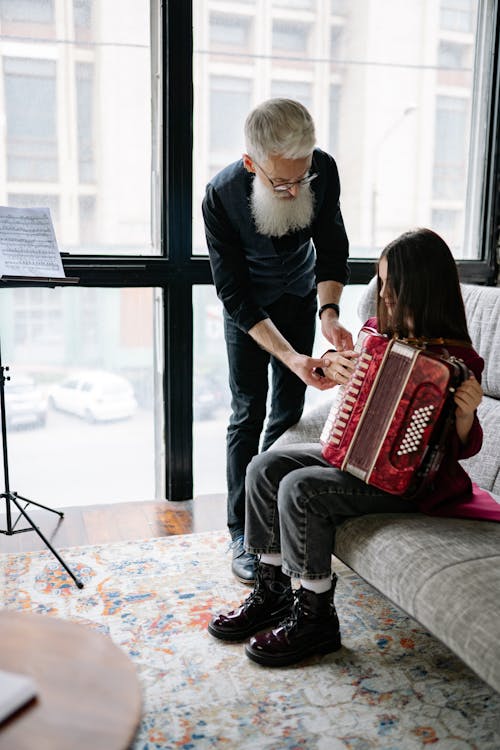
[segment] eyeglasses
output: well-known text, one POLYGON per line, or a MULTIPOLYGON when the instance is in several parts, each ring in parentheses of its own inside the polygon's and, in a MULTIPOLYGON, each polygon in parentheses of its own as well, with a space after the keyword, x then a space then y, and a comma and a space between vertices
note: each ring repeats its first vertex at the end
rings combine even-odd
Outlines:
POLYGON ((262 172, 271 185, 273 190, 278 193, 286 192, 296 186, 304 186, 310 184, 318 175, 315 173, 310 174, 298 180, 287 182, 281 182, 276 184, 276 181, 267 175, 263 168, 252 158, 253 162, 262 172))

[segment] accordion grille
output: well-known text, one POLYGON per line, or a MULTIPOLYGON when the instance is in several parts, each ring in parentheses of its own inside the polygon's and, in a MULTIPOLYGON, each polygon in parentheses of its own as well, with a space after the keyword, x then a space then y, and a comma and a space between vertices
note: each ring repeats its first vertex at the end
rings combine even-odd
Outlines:
POLYGON ((346 457, 345 466, 350 471, 363 479, 368 475, 376 459, 401 398, 414 364, 414 358, 408 356, 393 349, 389 354, 383 367, 379 371, 379 376, 373 388, 346 457))

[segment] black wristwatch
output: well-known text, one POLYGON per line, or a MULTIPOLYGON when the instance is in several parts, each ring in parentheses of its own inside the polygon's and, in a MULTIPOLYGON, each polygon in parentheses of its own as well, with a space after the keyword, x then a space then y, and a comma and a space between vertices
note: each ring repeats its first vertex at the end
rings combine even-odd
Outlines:
POLYGON ((318 315, 320 319, 323 312, 327 309, 334 309, 337 314, 337 316, 340 316, 340 309, 338 304, 334 303, 326 303, 320 307, 318 311, 318 315))

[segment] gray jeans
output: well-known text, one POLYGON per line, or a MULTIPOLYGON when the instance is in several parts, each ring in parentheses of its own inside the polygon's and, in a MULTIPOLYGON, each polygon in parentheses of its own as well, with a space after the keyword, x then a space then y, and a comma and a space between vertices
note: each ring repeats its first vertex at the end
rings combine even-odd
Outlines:
POLYGON ((372 487, 353 476, 331 466, 321 455, 321 444, 309 444, 294 444, 267 451, 254 457, 248 467, 246 477, 246 507, 245 548, 254 554, 281 552, 283 571, 292 576, 313 580, 331 575, 331 560, 337 527, 349 518, 372 513, 417 512, 416 504, 372 487))

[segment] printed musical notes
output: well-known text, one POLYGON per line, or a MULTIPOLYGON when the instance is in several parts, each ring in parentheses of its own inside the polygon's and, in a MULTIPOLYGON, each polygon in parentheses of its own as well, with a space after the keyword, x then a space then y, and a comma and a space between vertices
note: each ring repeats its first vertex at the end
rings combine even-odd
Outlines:
POLYGON ((65 274, 57 244, 51 219, 49 208, 22 208, 0 207, 0 276, 41 277, 64 278, 65 274))

